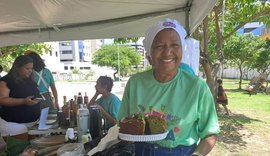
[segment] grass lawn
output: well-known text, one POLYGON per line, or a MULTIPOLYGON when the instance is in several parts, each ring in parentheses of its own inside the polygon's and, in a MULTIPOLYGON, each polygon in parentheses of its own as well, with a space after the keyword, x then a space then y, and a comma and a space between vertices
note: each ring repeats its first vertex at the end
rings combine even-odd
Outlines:
MULTIPOLYGON (((219 121, 221 129, 221 132, 219 136, 218 141, 212 152, 208 155, 214 156, 218 155, 239 156, 252 156, 263 155, 267 156, 270 155, 270 96, 263 93, 259 93, 255 95, 249 95, 246 91, 242 90, 238 90, 238 79, 223 79, 223 87, 225 88, 228 98, 229 103, 228 107, 231 112, 230 117, 219 113, 219 121)), ((245 88, 248 82, 244 80, 242 88, 245 88)))

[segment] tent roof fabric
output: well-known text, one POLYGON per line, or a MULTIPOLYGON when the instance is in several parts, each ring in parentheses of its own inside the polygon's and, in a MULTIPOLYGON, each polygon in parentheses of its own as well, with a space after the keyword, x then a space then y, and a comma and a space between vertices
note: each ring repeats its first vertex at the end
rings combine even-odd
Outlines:
POLYGON ((201 23, 203 19, 210 11, 214 7, 216 0, 146 0, 62 0, 0 0, 1 9, 0 10, 0 47, 27 43, 70 40, 85 39, 115 38, 126 37, 142 37, 147 28, 158 21, 167 18, 177 19, 189 32, 193 32, 197 26, 201 23))

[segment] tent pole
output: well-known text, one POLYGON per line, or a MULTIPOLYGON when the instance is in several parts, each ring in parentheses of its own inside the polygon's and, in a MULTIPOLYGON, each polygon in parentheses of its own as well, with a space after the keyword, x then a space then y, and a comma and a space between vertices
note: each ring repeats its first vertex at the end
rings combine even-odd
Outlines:
POLYGON ((187 35, 188 36, 190 36, 190 9, 192 5, 193 1, 194 0, 188 0, 186 5, 185 12, 185 24, 187 35))

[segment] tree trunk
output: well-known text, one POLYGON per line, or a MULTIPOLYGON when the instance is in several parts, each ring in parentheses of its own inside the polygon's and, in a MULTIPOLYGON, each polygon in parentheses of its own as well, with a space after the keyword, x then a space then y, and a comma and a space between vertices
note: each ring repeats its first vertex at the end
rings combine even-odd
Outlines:
POLYGON ((240 74, 239 83, 239 90, 243 89, 242 88, 241 86, 242 84, 242 79, 243 75, 242 66, 241 64, 239 67, 240 74))
POLYGON ((115 71, 113 75, 114 77, 115 82, 117 80, 117 76, 115 75, 119 72, 118 71, 117 69, 116 72, 115 71))
POLYGON ((206 81, 214 97, 215 93, 215 85, 214 80, 212 76, 212 63, 209 58, 208 47, 208 28, 208 15, 203 21, 203 42, 204 40, 202 47, 203 45, 203 51, 201 51, 201 53, 204 57, 204 58, 201 62, 203 68, 206 76, 206 81))
POLYGON ((209 61, 204 61, 206 62, 201 63, 206 76, 206 81, 212 93, 212 95, 215 95, 215 85, 214 81, 215 82, 213 78, 211 73, 211 69, 209 61))

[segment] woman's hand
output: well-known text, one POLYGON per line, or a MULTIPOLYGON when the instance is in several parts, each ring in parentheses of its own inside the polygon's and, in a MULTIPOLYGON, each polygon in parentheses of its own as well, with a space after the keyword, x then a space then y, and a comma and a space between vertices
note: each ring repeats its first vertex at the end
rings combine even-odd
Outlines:
POLYGON ((98 104, 95 104, 93 105, 100 109, 100 111, 103 111, 104 110, 102 106, 98 104))
POLYGON ((40 102, 38 101, 40 100, 34 99, 33 100, 34 96, 29 96, 24 99, 25 104, 31 106, 36 104, 40 102))
POLYGON ((53 106, 54 106, 55 109, 59 110, 60 109, 59 106, 58 102, 55 102, 53 106))

